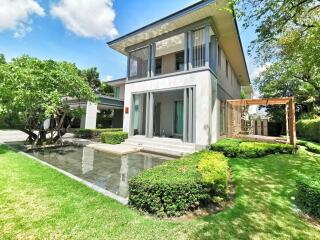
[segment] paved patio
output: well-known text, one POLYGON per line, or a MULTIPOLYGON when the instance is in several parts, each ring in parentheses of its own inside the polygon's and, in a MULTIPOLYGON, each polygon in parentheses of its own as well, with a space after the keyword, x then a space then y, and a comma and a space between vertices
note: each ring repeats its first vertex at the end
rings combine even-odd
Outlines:
POLYGON ((0 130, 0 143, 12 142, 21 141, 27 140, 26 139, 28 135, 18 130, 0 130))

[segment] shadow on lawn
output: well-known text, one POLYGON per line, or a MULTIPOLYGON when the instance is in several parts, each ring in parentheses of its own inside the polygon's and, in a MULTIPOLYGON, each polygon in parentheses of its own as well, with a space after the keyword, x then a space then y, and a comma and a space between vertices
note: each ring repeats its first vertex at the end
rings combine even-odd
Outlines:
POLYGON ((0 146, 0 154, 4 154, 10 151, 9 148, 5 147, 7 146, 1 145, 0 146))
POLYGON ((233 207, 218 214, 203 218, 208 224, 197 232, 193 237, 197 239, 255 239, 266 238, 270 239, 287 238, 314 239, 314 236, 320 236, 320 231, 312 227, 297 216, 292 207, 291 200, 293 193, 296 177, 299 171, 306 174, 316 174, 320 169, 320 159, 313 158, 302 153, 297 155, 271 155, 263 158, 253 159, 231 159, 230 164, 233 170, 236 189, 236 201, 233 207))

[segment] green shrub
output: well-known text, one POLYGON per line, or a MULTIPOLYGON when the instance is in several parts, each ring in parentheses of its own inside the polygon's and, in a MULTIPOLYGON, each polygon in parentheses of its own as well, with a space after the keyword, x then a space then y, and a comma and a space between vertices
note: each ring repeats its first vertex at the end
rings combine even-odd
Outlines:
POLYGON ((220 194, 218 195, 225 193, 227 185, 228 175, 228 165, 227 160, 223 154, 218 152, 214 152, 207 156, 204 156, 200 161, 198 167, 198 169, 202 177, 202 180, 206 183, 210 184, 214 183, 215 187, 213 188, 220 194))
POLYGON ((111 132, 122 131, 122 129, 116 128, 98 129, 86 129, 80 128, 78 129, 74 129, 73 132, 74 133, 76 138, 82 138, 86 139, 99 138, 102 132, 111 132))
POLYGON ((320 154, 320 144, 318 143, 313 142, 304 140, 298 140, 297 143, 299 145, 305 146, 308 151, 315 153, 320 154))
POLYGON ((227 178, 227 160, 222 154, 206 151, 202 151, 181 158, 176 160, 170 160, 156 167, 149 169, 134 177, 129 182, 129 204, 133 206, 139 210, 160 216, 178 216, 195 209, 211 200, 215 197, 226 197, 227 178))
POLYGON ((124 141, 124 140, 128 138, 128 133, 126 132, 119 131, 117 132, 103 132, 101 135, 101 141, 102 143, 113 144, 119 144, 124 141))
POLYGON ((234 157, 253 158, 258 157, 265 156, 269 154, 284 153, 293 153, 294 149, 293 145, 278 143, 274 143, 243 141, 239 139, 223 139, 214 144, 211 145, 210 150, 222 152, 228 157, 234 157))
POLYGON ((297 125, 297 135, 307 140, 319 142, 320 144, 320 118, 316 118, 318 119, 299 120, 296 125, 297 125))
POLYGON ((320 176, 318 175, 316 176, 309 177, 305 176, 299 176, 296 182, 296 193, 295 200, 298 207, 305 212, 310 215, 314 217, 320 218, 320 176))

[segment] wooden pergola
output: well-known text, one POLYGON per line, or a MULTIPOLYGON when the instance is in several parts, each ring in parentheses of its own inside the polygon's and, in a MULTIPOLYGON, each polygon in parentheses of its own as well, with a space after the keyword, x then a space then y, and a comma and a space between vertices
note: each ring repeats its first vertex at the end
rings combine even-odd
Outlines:
MULTIPOLYGON (((228 100, 226 101, 227 111, 227 115, 228 137, 239 137, 241 129, 241 118, 242 108, 247 106, 256 105, 261 105, 265 106, 272 105, 286 105, 286 120, 287 138, 287 142, 295 146, 296 146, 296 139, 295 116, 295 104, 294 97, 285 97, 287 98, 253 99, 242 99, 228 100)), ((263 140, 264 136, 259 136, 260 139, 263 140)), ((266 137, 266 141, 270 139, 270 137, 266 137)))

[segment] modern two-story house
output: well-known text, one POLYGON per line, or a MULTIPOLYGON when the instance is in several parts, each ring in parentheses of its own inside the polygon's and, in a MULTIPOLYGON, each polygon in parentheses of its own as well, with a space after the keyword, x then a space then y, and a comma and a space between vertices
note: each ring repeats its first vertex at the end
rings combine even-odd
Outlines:
POLYGON ((224 9, 228 1, 222 0, 203 0, 157 21, 109 42, 108 45, 113 49, 127 56, 127 78, 111 81, 110 84, 116 87, 117 91, 123 93, 124 103, 123 130, 129 133, 129 138, 144 139, 161 139, 162 141, 175 139, 189 146, 193 145, 197 150, 215 142, 226 133, 226 113, 224 107, 224 101, 228 99, 240 99, 241 86, 250 86, 250 81, 236 21, 233 15, 224 9))

